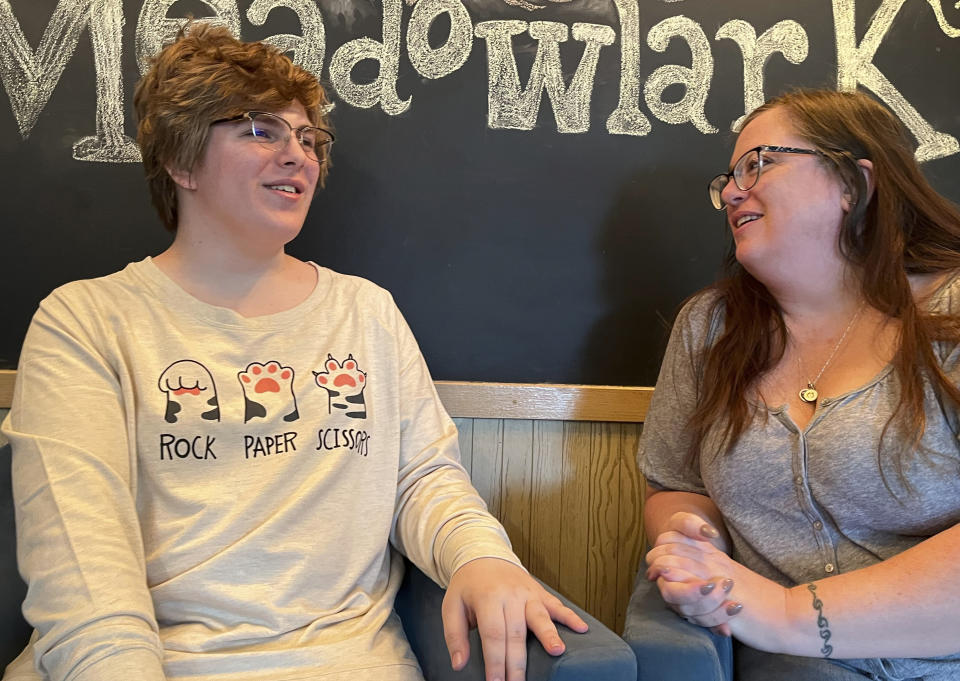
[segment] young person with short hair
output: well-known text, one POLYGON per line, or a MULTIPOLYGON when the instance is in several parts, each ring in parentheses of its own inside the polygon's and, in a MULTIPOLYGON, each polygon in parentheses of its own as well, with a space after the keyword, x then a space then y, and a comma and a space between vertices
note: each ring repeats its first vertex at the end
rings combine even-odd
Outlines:
POLYGON ((5 680, 158 681, 374 680, 422 678, 393 607, 405 556, 447 590, 442 616, 453 667, 467 664, 469 625, 479 626, 488 679, 523 679, 528 627, 553 655, 564 650, 552 619, 583 632, 584 622, 527 574, 458 462, 457 432, 438 397, 417 344, 390 295, 370 282, 295 259, 283 249, 302 227, 313 196, 328 171, 333 134, 323 112, 326 99, 316 79, 270 45, 239 42, 224 29, 196 23, 157 55, 135 94, 139 138, 153 202, 174 239, 169 249, 107 277, 69 283, 41 303, 24 342, 12 410, 2 429, 11 442, 21 571, 30 584, 23 611, 37 631, 27 650, 8 668, 5 680))

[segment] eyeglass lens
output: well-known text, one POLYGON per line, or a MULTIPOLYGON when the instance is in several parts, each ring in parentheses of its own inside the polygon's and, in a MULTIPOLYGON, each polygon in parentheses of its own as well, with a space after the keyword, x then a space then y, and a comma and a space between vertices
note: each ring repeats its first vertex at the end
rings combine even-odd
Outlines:
POLYGON ((294 132, 298 132, 298 140, 301 144, 306 155, 314 161, 325 157, 326 149, 332 141, 330 135, 321 129, 312 127, 304 128, 298 131, 292 130, 287 122, 278 117, 265 114, 250 115, 253 134, 257 141, 276 149, 288 143, 290 137, 294 132))
POLYGON ((762 167, 761 150, 754 149, 747 152, 739 158, 731 174, 723 173, 714 178, 709 185, 709 192, 712 204, 719 210, 723 208, 725 204, 722 198, 722 193, 731 178, 733 179, 737 187, 742 191, 750 190, 757 183, 762 167))
POLYGON ((733 173, 735 182, 740 190, 745 191, 752 188, 758 180, 762 165, 761 156, 761 150, 755 149, 746 153, 738 160, 733 173))

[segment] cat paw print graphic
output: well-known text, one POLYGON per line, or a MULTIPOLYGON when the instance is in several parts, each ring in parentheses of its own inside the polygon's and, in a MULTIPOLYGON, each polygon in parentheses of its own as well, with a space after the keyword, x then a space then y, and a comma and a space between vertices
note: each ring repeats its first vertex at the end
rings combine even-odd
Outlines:
POLYGON ((243 390, 245 406, 244 415, 244 424, 255 418, 273 419, 282 414, 282 419, 287 422, 299 420, 299 414, 293 389, 294 371, 292 367, 286 367, 275 361, 270 361, 264 364, 254 362, 249 364, 245 370, 238 373, 238 379, 243 390))
POLYGON ((350 353, 341 363, 330 354, 324 364, 324 371, 320 372, 313 371, 317 385, 327 391, 329 414, 342 411, 348 418, 365 419, 367 415, 363 392, 366 386, 366 373, 360 370, 358 363, 350 353))
POLYGON ((183 359, 175 362, 165 369, 158 380, 158 389, 166 395, 165 422, 173 424, 185 419, 189 420, 220 421, 220 411, 216 388, 212 375, 205 366, 195 360, 183 359))

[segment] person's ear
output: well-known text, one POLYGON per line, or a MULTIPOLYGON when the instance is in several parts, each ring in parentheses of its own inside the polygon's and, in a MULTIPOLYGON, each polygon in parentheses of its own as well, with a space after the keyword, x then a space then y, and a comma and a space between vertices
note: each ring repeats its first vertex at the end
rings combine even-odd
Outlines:
POLYGON ((191 172, 176 168, 169 165, 164 167, 174 183, 183 189, 194 190, 197 188, 196 182, 191 172))
MULTIPOLYGON (((864 179, 864 184, 866 188, 866 196, 868 202, 871 198, 875 188, 875 184, 873 170, 873 165, 871 161, 867 159, 858 159, 857 164, 860 172, 864 179)), ((844 212, 849 212, 852 206, 853 200, 851 193, 848 191, 844 193, 842 200, 842 208, 844 212)))

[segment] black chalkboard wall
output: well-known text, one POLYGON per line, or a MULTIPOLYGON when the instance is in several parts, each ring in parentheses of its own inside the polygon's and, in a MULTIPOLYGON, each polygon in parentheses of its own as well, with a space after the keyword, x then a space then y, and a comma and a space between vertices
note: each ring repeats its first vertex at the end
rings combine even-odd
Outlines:
POLYGON ((391 290, 418 337, 436 379, 653 385, 670 321, 681 299, 714 279, 726 248, 725 222, 708 204, 704 184, 728 165, 734 121, 763 97, 792 86, 861 87, 888 103, 915 132, 928 173, 941 193, 960 201, 960 11, 951 0, 723 0, 265 0, 122 0, 0 0, 0 74, 12 106, 0 106, 0 181, 3 193, 0 256, 4 293, 0 298, 0 368, 13 368, 29 318, 42 296, 67 280, 102 275, 164 248, 169 239, 152 213, 134 148, 120 136, 134 134, 130 105, 140 52, 146 53, 176 17, 220 17, 249 40, 279 36, 331 86, 337 135, 333 172, 290 252, 344 272, 362 275, 391 290), (524 98, 533 70, 546 85, 524 98))

